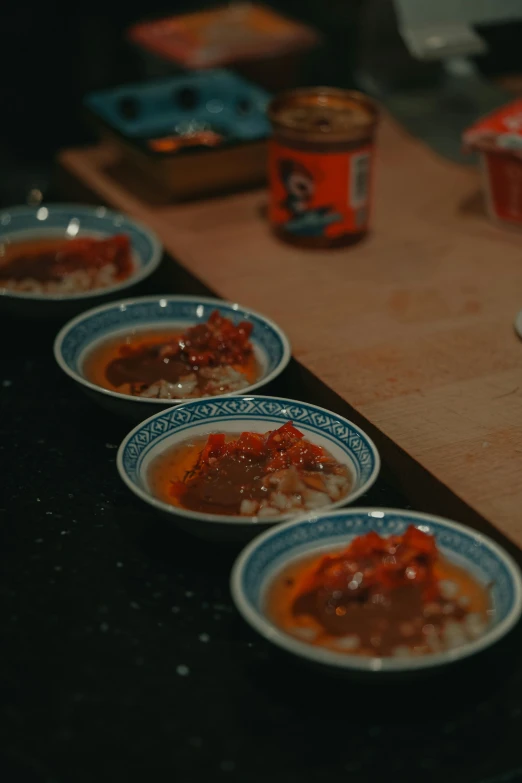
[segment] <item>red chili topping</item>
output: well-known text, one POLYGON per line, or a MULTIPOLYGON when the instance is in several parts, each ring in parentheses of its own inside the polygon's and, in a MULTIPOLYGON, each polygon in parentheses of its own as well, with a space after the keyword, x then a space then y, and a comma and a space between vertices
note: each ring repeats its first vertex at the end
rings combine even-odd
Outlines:
POLYGON ((348 599, 358 601, 362 598, 369 600, 374 593, 388 593, 397 588, 415 585, 421 589, 423 602, 435 600, 440 596, 437 577, 434 568, 438 553, 434 537, 425 533, 417 528, 410 526, 403 535, 384 538, 374 531, 358 537, 340 554, 325 556, 316 569, 303 584, 301 594, 309 593, 319 589, 328 593, 339 591, 348 599), (352 574, 357 574, 357 587, 351 578, 346 579, 352 574))
POLYGON ((164 346, 162 350, 162 358, 180 357, 192 367, 199 368, 207 366, 245 364, 252 352, 252 346, 249 339, 253 328, 252 323, 243 321, 236 325, 229 319, 221 315, 216 309, 211 314, 206 322, 187 329, 178 340, 164 346))
POLYGON ((265 478, 274 472, 293 467, 304 471, 333 470, 337 463, 320 447, 306 441, 303 434, 289 421, 279 428, 263 434, 252 432, 243 432, 236 439, 226 442, 225 434, 211 434, 201 452, 194 468, 182 481, 172 482, 170 494, 182 504, 194 495, 208 499, 215 496, 215 489, 219 484, 219 496, 224 495, 226 486, 230 507, 243 498, 262 499, 266 493, 265 478))

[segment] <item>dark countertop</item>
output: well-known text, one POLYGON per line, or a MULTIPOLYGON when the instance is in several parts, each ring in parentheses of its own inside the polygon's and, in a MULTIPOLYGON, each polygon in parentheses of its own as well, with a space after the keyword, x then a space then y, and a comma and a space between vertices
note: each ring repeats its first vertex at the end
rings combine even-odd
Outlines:
MULTIPOLYGON (((0 587, 3 639, 0 649, 1 747, 0 775, 5 783, 58 783, 170 779, 179 783, 219 782, 260 783, 321 782, 332 778, 362 782, 381 780, 501 783, 522 778, 522 661, 519 629, 491 652, 430 677, 395 679, 335 679, 301 666, 256 637, 235 612, 228 591, 229 570, 239 548, 201 542, 168 525, 129 493, 116 474, 116 447, 130 426, 95 407, 56 366, 51 352, 55 326, 3 320, 4 350, 1 376, 0 457, 2 469, 2 525, 0 587)), ((322 402, 294 363, 277 388, 277 392, 322 402)), ((389 482, 387 469, 362 504, 405 506, 408 502, 389 482)), ((197 292, 202 287, 171 265, 169 279, 177 274, 175 291, 197 292)))

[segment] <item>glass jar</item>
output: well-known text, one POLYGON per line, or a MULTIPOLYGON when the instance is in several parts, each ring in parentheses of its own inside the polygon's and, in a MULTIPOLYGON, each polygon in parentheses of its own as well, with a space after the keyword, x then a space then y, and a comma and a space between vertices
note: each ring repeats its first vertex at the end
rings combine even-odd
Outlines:
POLYGON ((325 248, 345 246, 360 240, 368 231, 372 196, 372 177, 374 161, 374 139, 378 118, 378 108, 374 101, 359 92, 325 87, 314 87, 285 92, 273 99, 269 107, 269 115, 273 128, 273 135, 269 145, 269 186, 270 190, 269 219, 274 230, 281 239, 302 247, 325 248))

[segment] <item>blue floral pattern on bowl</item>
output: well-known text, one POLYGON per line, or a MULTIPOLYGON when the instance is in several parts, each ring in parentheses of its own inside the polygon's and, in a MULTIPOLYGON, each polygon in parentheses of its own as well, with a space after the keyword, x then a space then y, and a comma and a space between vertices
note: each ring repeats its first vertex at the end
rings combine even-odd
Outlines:
POLYGON ((67 364, 76 371, 80 369, 78 363, 84 349, 92 343, 131 324, 135 327, 152 323, 173 322, 190 325, 207 320, 213 310, 217 309, 224 315, 236 323, 242 320, 252 321, 254 327, 252 338, 262 349, 268 358, 267 372, 272 372, 281 362, 285 355, 285 346, 280 335, 265 318, 227 303, 216 300, 186 297, 140 298, 130 302, 123 302, 87 313, 67 331, 61 346, 62 355, 67 364))
MULTIPOLYGON (((169 326, 182 329, 206 321, 215 309, 236 323, 245 319, 253 324, 251 339, 260 367, 259 378, 240 392, 248 393, 270 382, 284 370, 291 356, 290 345, 286 336, 276 324, 269 319, 249 309, 217 299, 180 296, 156 296, 135 298, 119 301, 89 310, 67 323, 56 337, 54 348, 55 358, 60 367, 102 405, 129 418, 142 421, 147 415, 147 408, 173 408, 188 401, 181 399, 168 400, 143 397, 135 397, 102 387, 92 382, 84 375, 83 364, 87 353, 102 340, 134 330, 161 329, 169 326)), ((211 398, 203 398, 206 405, 211 398)))
POLYGON ((246 538, 256 534, 264 526, 276 524, 295 516, 296 512, 286 511, 275 517, 264 518, 203 513, 179 507, 159 499, 149 490, 148 470, 154 459, 166 450, 192 438, 205 436, 212 432, 239 432, 251 430, 262 432, 274 429, 289 420, 293 421, 311 441, 328 449, 339 461, 348 466, 354 480, 348 494, 329 504, 327 508, 338 508, 354 501, 367 491, 377 478, 380 466, 379 454, 370 438, 354 424, 332 412, 303 402, 277 397, 241 395, 233 397, 220 397, 185 403, 177 407, 159 413, 143 422, 128 434, 120 446, 117 458, 117 466, 121 477, 133 493, 191 533, 207 537, 246 538))
POLYGON ((122 457, 123 467, 133 481, 137 481, 142 461, 153 444, 175 432, 190 429, 194 424, 211 419, 221 426, 228 420, 240 418, 251 419, 266 419, 271 422, 279 420, 283 423, 291 419, 297 426, 319 431, 340 444, 351 454, 356 469, 358 485, 367 483, 378 467, 378 460, 374 445, 364 433, 342 417, 311 405, 281 398, 248 397, 220 398, 187 404, 148 420, 135 432, 125 445, 122 457))

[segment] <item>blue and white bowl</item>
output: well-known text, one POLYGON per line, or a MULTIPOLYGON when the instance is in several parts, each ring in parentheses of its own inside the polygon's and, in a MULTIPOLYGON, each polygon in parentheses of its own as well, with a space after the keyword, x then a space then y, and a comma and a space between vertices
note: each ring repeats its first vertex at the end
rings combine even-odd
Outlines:
POLYGON ((66 324, 56 337, 54 348, 55 357, 60 367, 100 404, 111 411, 139 422, 154 412, 188 401, 135 397, 103 388, 86 379, 83 368, 85 360, 89 353, 102 342, 109 338, 145 330, 169 327, 179 331, 206 321, 214 309, 237 323, 245 319, 253 324, 251 340, 261 371, 260 379, 241 390, 241 394, 252 391, 265 385, 277 377, 287 365, 291 355, 290 343, 282 330, 271 320, 245 307, 215 299, 183 296, 156 296, 129 299, 112 303, 87 311, 66 324))
POLYGON ((520 571, 513 559, 498 545, 485 536, 463 525, 438 517, 413 511, 359 508, 321 513, 298 519, 268 531, 246 546, 234 564, 231 576, 232 596, 237 608, 247 622, 259 633, 272 643, 301 659, 339 671, 352 670, 371 672, 400 672, 425 669, 457 661, 485 649, 503 637, 517 623, 522 611, 522 581, 520 571), (276 575, 293 562, 306 556, 344 549, 354 537, 374 530, 383 536, 401 534, 412 524, 435 536, 439 549, 447 559, 465 568, 484 586, 493 584, 490 594, 494 612, 488 628, 482 636, 459 647, 441 652, 420 656, 375 658, 341 653, 302 642, 279 629, 267 618, 265 604, 267 589, 276 575))
POLYGON ((275 429, 290 419, 314 444, 324 447, 340 462, 348 466, 353 476, 353 487, 348 496, 327 506, 332 509, 354 501, 370 488, 376 479, 380 468, 380 460, 376 447, 368 436, 354 424, 340 416, 317 406, 284 398, 257 396, 241 396, 230 398, 221 397, 192 402, 155 415, 136 427, 123 441, 118 451, 117 465, 121 478, 138 497, 193 534, 213 538, 246 538, 256 534, 267 526, 289 518, 289 514, 269 518, 245 517, 207 514, 187 510, 163 502, 151 493, 148 473, 152 461, 166 450, 186 440, 217 432, 238 433, 245 431, 264 432, 275 429))
POLYGON ((16 291, 0 287, 0 308, 5 311, 26 316, 69 317, 78 312, 120 294, 147 278, 159 265, 163 251, 162 246, 155 234, 143 225, 124 215, 109 210, 104 207, 94 207, 72 204, 57 204, 46 206, 25 206, 10 208, 0 212, 0 257, 2 246, 14 242, 59 238, 107 238, 117 234, 125 234, 130 238, 134 271, 128 278, 108 287, 78 293, 64 294, 52 294, 16 291))

